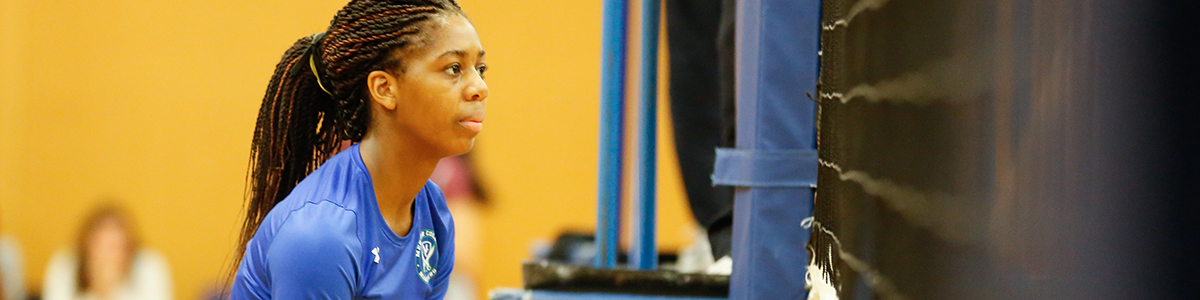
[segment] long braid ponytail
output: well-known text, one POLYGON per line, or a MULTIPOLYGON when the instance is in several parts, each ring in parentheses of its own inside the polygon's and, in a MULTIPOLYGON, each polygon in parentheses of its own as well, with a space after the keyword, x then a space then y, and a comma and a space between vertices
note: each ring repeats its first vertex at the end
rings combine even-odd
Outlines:
POLYGON ((367 74, 375 70, 403 70, 402 55, 423 45, 428 37, 429 20, 449 14, 464 15, 456 2, 452 0, 353 0, 338 12, 325 33, 301 38, 286 51, 275 69, 263 99, 253 137, 246 190, 246 217, 243 223, 237 251, 228 273, 227 283, 232 283, 239 262, 245 254, 246 246, 269 211, 287 196, 300 181, 336 153, 344 139, 356 143, 363 138, 369 124, 370 110, 364 93, 367 74))

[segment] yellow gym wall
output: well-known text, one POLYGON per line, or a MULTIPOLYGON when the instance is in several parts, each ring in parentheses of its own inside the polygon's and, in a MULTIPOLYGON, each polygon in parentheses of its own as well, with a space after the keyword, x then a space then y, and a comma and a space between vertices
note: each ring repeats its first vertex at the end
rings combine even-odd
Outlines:
MULTIPOLYGON (((219 279, 233 249, 239 224, 250 139, 263 90, 283 51, 300 37, 323 30, 344 1, 154 1, 108 0, 57 1, 3 0, 0 9, 0 232, 20 243, 25 260, 25 281, 31 293, 38 292, 46 263, 53 251, 69 244, 88 209, 103 197, 122 199, 135 215, 145 244, 162 252, 170 263, 177 299, 194 299, 219 279)), ((528 257, 532 242, 551 239, 565 228, 591 230, 595 224, 596 165, 601 1, 510 0, 461 0, 488 51, 490 92, 487 127, 475 145, 478 166, 492 198, 482 212, 483 256, 479 295, 496 286, 520 286, 519 262, 528 257)), ((690 242, 693 223, 681 191, 665 113, 660 113, 659 246, 671 251, 690 242)))

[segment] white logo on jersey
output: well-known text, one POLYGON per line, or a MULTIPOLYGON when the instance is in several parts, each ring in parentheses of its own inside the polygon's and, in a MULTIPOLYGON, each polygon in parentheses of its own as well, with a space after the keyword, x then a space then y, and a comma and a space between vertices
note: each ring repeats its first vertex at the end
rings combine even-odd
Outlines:
POLYGON ((379 247, 375 247, 372 251, 372 254, 374 254, 374 261, 375 263, 379 263, 380 258, 379 255, 379 247))
POLYGON ((417 272, 419 276, 424 282, 428 284, 430 279, 437 274, 437 266, 439 258, 437 251, 437 243, 434 230, 426 229, 421 231, 415 250, 415 263, 417 272))

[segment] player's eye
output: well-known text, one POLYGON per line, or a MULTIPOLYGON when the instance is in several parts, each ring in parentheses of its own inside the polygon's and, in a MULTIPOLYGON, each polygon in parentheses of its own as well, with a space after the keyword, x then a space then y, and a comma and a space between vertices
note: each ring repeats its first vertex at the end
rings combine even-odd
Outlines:
POLYGON ((448 66, 445 70, 445 71, 448 75, 456 77, 461 75, 462 71, 461 66, 458 64, 454 64, 450 66, 448 66))

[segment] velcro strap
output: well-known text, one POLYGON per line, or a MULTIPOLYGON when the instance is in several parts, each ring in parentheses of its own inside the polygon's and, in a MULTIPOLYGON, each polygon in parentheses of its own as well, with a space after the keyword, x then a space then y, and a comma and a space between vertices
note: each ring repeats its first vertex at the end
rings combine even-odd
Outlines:
POLYGON ((716 157, 712 179, 714 185, 746 187, 767 187, 782 188, 815 187, 817 182, 818 160, 816 150, 775 150, 771 151, 734 149, 730 148, 717 148, 716 157))

